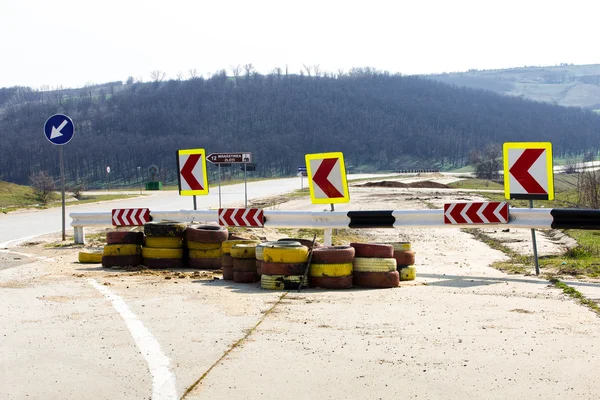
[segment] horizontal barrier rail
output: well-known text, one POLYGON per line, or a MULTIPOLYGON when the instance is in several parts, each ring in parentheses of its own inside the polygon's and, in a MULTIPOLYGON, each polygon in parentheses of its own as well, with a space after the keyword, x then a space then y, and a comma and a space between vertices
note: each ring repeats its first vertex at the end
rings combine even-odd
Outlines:
MULTIPOLYGON (((483 224, 453 225, 444 223, 444 210, 393 210, 361 211, 284 211, 264 210, 264 226, 278 228, 309 228, 332 229, 357 228, 442 228, 473 227, 501 227, 539 229, 585 229, 596 230, 600 229, 600 210, 564 209, 532 209, 510 208, 509 215, 509 220, 507 224, 483 224)), ((150 213, 153 221, 166 220, 191 223, 196 222, 218 223, 218 210, 181 210, 177 211, 156 211, 150 213)), ((112 219, 111 212, 97 212, 95 213, 71 213, 71 226, 75 228, 75 243, 85 243, 84 227, 95 227, 112 226, 112 219)))

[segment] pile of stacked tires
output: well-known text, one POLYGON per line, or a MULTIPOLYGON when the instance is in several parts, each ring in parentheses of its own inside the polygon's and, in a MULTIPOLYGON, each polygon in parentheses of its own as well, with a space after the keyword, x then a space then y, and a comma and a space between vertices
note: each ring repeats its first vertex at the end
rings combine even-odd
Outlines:
POLYGON ((355 249, 350 246, 328 246, 326 247, 317 247, 313 249, 309 274, 311 286, 328 289, 344 289, 351 288, 353 284, 353 263, 355 255, 355 249))
MULTIPOLYGON (((231 255, 231 250, 233 246, 245 244, 246 245, 256 245, 261 242, 255 240, 245 239, 231 239, 223 242, 221 248, 221 266, 224 280, 234 280, 233 259, 231 255)), ((253 256, 252 261, 254 264, 254 270, 256 270, 256 264, 253 256)))
POLYGON ((397 270, 397 263, 394 257, 394 246, 387 244, 374 244, 353 243, 349 244, 355 249, 355 257, 353 263, 354 274, 353 279, 354 286, 373 288, 391 288, 399 286, 399 273, 397 270))
POLYGON ((408 281, 415 280, 416 276, 416 268, 414 267, 415 261, 415 253, 411 249, 411 244, 407 242, 390 242, 389 244, 393 246, 394 250, 394 257, 396 260, 397 266, 397 270, 399 273, 400 281, 408 281))
POLYGON ((297 241, 289 240, 282 240, 262 246, 261 280, 261 288, 271 290, 284 290, 297 289, 301 283, 303 287, 308 287, 308 282, 304 282, 304 275, 306 270, 309 252, 309 247, 304 245, 297 241))
POLYGON ((107 244, 104 246, 102 256, 102 266, 111 268, 116 267, 120 268, 125 267, 132 266, 136 267, 142 264, 142 245, 144 242, 144 234, 140 232, 112 231, 107 233, 106 239, 107 244))
POLYGON ((243 243, 241 244, 235 244, 231 247, 230 254, 232 261, 233 281, 239 283, 251 283, 256 282, 260 279, 257 271, 255 253, 257 243, 243 243))
POLYGON ((145 242, 142 251, 143 261, 143 265, 149 268, 155 268, 159 269, 166 268, 183 268, 186 264, 184 258, 184 238, 187 224, 171 222, 151 222, 144 225, 145 242))
POLYGON ((229 234, 227 228, 213 225, 191 225, 186 228, 185 233, 185 244, 188 250, 187 267, 192 268, 209 270, 220 269, 222 266, 222 245, 227 239, 229 234))

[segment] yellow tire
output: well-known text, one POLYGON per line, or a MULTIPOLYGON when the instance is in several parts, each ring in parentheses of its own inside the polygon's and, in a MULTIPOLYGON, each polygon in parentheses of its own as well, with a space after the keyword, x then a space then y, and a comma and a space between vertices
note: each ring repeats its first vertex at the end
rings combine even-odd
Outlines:
POLYGON ((108 256, 126 256, 137 255, 141 254, 142 250, 142 246, 135 244, 106 244, 103 249, 103 255, 108 256))
POLYGON ((416 268, 414 267, 405 267, 400 269, 400 281, 406 281, 415 280, 416 278, 416 268))
MULTIPOLYGON (((291 275, 287 276, 283 275, 261 275, 261 288, 269 290, 286 290, 297 289, 300 283, 304 278, 302 275, 291 275)), ((308 282, 302 283, 302 287, 308 287, 308 282)))
POLYGON ((408 242, 381 242, 376 244, 385 244, 392 245, 394 249, 394 251, 410 251, 411 249, 411 244, 408 242))
POLYGON ((143 258, 156 259, 178 259, 183 258, 183 249, 156 248, 143 247, 142 254, 143 258))
POLYGON ((385 272, 396 271, 396 260, 393 258, 366 258, 356 257, 353 263, 353 267, 355 272, 385 272))
POLYGON ((239 239, 241 240, 227 240, 222 243, 222 254, 230 254, 231 247, 234 245, 239 244, 255 244, 255 245, 260 243, 260 241, 254 240, 248 240, 250 239, 243 240, 239 239))
POLYGON ((190 258, 201 259, 220 259, 221 255, 221 250, 219 249, 200 250, 196 250, 190 249, 189 252, 189 256, 190 258))
POLYGON ((81 263, 101 263, 103 254, 102 250, 83 250, 79 252, 78 257, 78 261, 81 263))
POLYGON ((193 250, 217 250, 221 251, 221 243, 210 243, 192 242, 188 241, 187 244, 187 248, 193 250))
POLYGON ((145 247, 154 248, 170 248, 174 249, 183 248, 183 238, 179 237, 146 237, 145 242, 145 247))
POLYGON ((293 264, 298 263, 302 263, 307 262, 308 258, 308 247, 304 246, 296 247, 284 247, 276 245, 265 247, 263 251, 263 258, 265 262, 286 263, 293 264))
POLYGON ((352 275, 353 267, 352 263, 344 263, 340 264, 311 264, 309 273, 311 277, 342 277, 352 275))
POLYGON ((236 244, 231 247, 230 252, 231 257, 241 259, 255 259, 255 254, 256 244, 236 244))

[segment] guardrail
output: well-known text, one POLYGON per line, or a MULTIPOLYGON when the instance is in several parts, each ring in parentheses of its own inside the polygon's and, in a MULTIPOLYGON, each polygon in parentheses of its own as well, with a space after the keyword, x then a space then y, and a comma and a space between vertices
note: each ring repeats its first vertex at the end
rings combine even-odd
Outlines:
MULTIPOLYGON (((477 227, 499 227, 541 229, 579 229, 600 230, 600 210, 566 209, 530 209, 510 208, 508 224, 475 224, 463 225, 445 224, 444 219, 444 210, 390 210, 368 211, 278 211, 264 210, 264 226, 278 228, 317 228, 325 230, 325 244, 331 243, 331 229, 358 228, 436 228, 477 227)), ((95 227, 112 226, 112 212, 97 212, 95 213, 73 213, 69 214, 72 219, 71 225, 74 229, 76 243, 85 243, 85 227, 95 227)), ((218 210, 181 210, 177 211, 151 211, 152 220, 170 220, 180 222, 211 222, 218 223, 218 210)))

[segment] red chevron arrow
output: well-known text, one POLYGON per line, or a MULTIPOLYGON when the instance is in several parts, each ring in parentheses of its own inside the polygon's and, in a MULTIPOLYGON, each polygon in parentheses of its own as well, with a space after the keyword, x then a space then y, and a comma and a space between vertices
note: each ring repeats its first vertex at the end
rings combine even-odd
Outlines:
POLYGON ((525 149, 521 155, 509 170, 510 174, 514 177, 528 194, 547 194, 546 190, 538 182, 528 171, 546 149, 525 149))
POLYGON ((483 204, 484 203, 471 203, 471 204, 464 214, 471 220, 471 223, 477 224, 485 222, 478 216, 480 215, 477 214, 480 208, 483 204))
POLYGON ((141 208, 137 209, 112 209, 112 225, 117 226, 141 226, 150 221, 151 221, 150 212, 149 208, 141 208))
POLYGON ((344 197, 332 183, 328 179, 330 173, 338 160, 338 158, 327 158, 323 159, 313 177, 313 182, 318 185, 328 198, 337 198, 344 197))
POLYGON ((229 208, 225 209, 219 209, 218 214, 218 220, 220 225, 225 226, 239 226, 262 227, 264 226, 264 213, 262 209, 246 209, 229 208))
POLYGON ((196 165, 200 160, 201 154, 190 154, 181 170, 181 175, 183 179, 187 182, 190 187, 190 190, 205 190, 200 183, 193 174, 193 170, 196 165))

